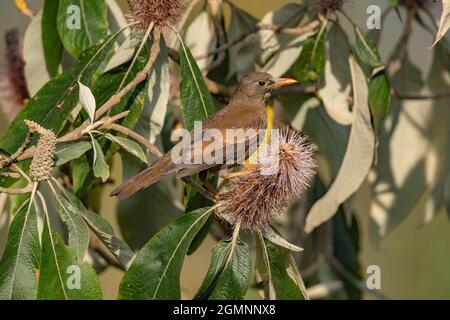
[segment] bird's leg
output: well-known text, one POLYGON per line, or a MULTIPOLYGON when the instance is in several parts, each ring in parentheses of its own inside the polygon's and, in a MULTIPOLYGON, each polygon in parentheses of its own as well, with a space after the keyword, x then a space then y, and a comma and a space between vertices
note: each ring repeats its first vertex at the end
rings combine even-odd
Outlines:
POLYGON ((205 171, 201 171, 199 174, 199 177, 203 185, 203 187, 207 189, 210 193, 214 195, 218 193, 217 192, 216 187, 215 189, 208 180, 208 172, 206 169, 205 171))
POLYGON ((215 195, 206 190, 200 185, 190 176, 185 176, 187 177, 183 177, 182 180, 190 185, 205 198, 214 202, 215 202, 215 195))

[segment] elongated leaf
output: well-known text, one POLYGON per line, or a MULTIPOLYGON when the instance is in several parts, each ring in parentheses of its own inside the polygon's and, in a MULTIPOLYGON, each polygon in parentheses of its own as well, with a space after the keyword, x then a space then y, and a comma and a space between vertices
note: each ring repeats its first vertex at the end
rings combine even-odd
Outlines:
POLYGON ((257 238, 257 281, 264 283, 267 287, 267 298, 274 300, 301 300, 308 299, 303 282, 299 273, 288 250, 280 247, 267 240, 264 240, 260 237, 257 238))
POLYGON ((136 131, 148 139, 151 143, 155 143, 156 139, 162 131, 167 112, 170 92, 169 58, 167 48, 163 37, 161 37, 160 52, 149 74, 148 81, 148 102, 147 100, 141 117, 136 125, 136 131))
POLYGON ((105 245, 110 251, 127 270, 134 257, 134 253, 126 243, 126 242, 116 237, 114 233, 113 229, 107 220, 106 220, 98 214, 85 210, 83 214, 83 217, 89 226, 96 235, 105 245))
POLYGON ((44 228, 42 236, 42 253, 40 263, 40 274, 39 278, 37 298, 44 300, 95 300, 102 299, 102 293, 100 283, 94 270, 89 264, 80 262, 77 258, 75 252, 70 248, 65 246, 64 242, 61 238, 58 233, 52 233, 50 225, 47 217, 44 218, 44 228))
POLYGON ((292 251, 303 251, 303 248, 301 248, 295 245, 290 243, 273 230, 269 225, 265 226, 261 232, 265 239, 266 239, 279 246, 292 251))
POLYGON ((352 123, 354 118, 349 105, 349 97, 351 93, 351 79, 348 61, 351 51, 346 34, 338 24, 334 24, 330 30, 328 36, 328 40, 326 44, 326 49, 327 57, 325 65, 324 75, 319 93, 328 114, 333 120, 342 125, 348 125, 352 123))
POLYGON ((118 36, 115 34, 106 39, 102 44, 93 47, 85 51, 80 57, 78 64, 58 77, 51 80, 28 102, 5 133, 0 140, 0 148, 11 154, 16 151, 23 142, 28 131, 24 121, 26 119, 34 121, 51 130, 58 134, 62 129, 71 112, 78 102, 77 80, 87 84, 98 67, 107 59, 110 50, 114 44, 114 39, 118 36))
POLYGON ((62 54, 62 44, 58 34, 57 27, 57 14, 58 10, 59 0, 45 0, 44 5, 42 17, 42 37, 43 47, 45 55, 45 59, 48 71, 53 76, 57 75, 59 66, 61 60, 62 54))
POLYGON ((138 42, 134 41, 130 38, 127 38, 120 46, 113 55, 108 64, 105 68, 104 72, 108 72, 121 65, 129 61, 133 58, 138 42))
POLYGON ((79 142, 58 144, 56 154, 57 161, 56 162, 56 166, 60 166, 71 161, 80 157, 92 148, 92 144, 86 141, 81 141, 79 142))
POLYGON ((193 129, 194 123, 196 121, 200 121, 214 113, 215 107, 214 102, 207 88, 202 75, 188 47, 181 43, 180 54, 180 64, 182 80, 180 84, 180 94, 184 121, 186 128, 189 130, 193 129))
MULTIPOLYGON (((202 11, 191 23, 186 30, 185 35, 185 45, 190 49, 193 56, 201 55, 211 51, 216 48, 217 44, 217 37, 215 33, 214 25, 212 19, 210 15, 207 11, 202 11), (200 38, 199 34, 203 35, 200 38)), ((198 67, 203 71, 213 60, 215 56, 211 56, 205 59, 201 59, 197 61, 198 67)))
POLYGON ((357 190, 365 179, 373 162, 375 140, 370 117, 370 112, 368 104, 368 91, 365 77, 363 72, 352 57, 349 59, 352 75, 352 81, 354 96, 354 103, 353 110, 355 119, 351 129, 349 141, 343 161, 336 178, 327 193, 313 205, 308 214, 306 221, 305 230, 309 233, 316 227, 328 220, 337 212, 338 206, 342 203, 357 190))
POLYGON ((40 245, 36 210, 34 202, 29 200, 24 202, 17 212, 9 228, 8 238, 5 250, 0 265, 0 300, 18 300, 35 299, 36 295, 37 281, 39 269, 39 258, 41 249, 40 245))
POLYGON ((450 0, 442 0, 442 5, 443 7, 439 25, 439 27, 433 46, 443 38, 447 32, 450 27, 450 0))
POLYGON ((213 250, 209 269, 201 287, 196 295, 196 299, 225 300, 239 300, 243 299, 247 290, 250 280, 252 272, 252 261, 250 252, 247 245, 239 241, 235 247, 232 255, 230 258, 231 243, 226 241, 220 241, 213 250))
POLYGON ((378 51, 376 47, 369 38, 365 37, 359 29, 355 27, 355 35, 356 43, 355 50, 358 57, 361 61, 367 64, 372 67, 378 67, 384 65, 379 55, 378 51))
POLYGON ((83 262, 89 245, 89 230, 82 216, 82 212, 74 205, 70 202, 64 197, 58 194, 55 194, 55 202, 57 210, 61 218, 68 228, 69 236, 69 246, 76 253, 77 261, 83 262))
POLYGON ((96 104, 95 97, 94 97, 90 88, 84 85, 80 82, 78 82, 79 90, 79 99, 81 104, 88 114, 91 124, 93 124, 95 120, 96 104))
POLYGON ((107 8, 105 0, 87 1, 89 0, 59 0, 59 5, 57 21, 58 32, 65 49, 73 56, 78 57, 82 51, 95 44, 105 36, 108 28, 107 13, 107 8))
POLYGON ((42 11, 39 11, 28 26, 25 33, 23 45, 23 56, 25 64, 24 71, 28 92, 32 98, 51 78, 45 62, 45 57, 43 45, 42 24, 42 11))
POLYGON ((111 141, 116 143, 120 146, 125 150, 142 161, 142 162, 147 163, 147 159, 146 155, 143 150, 138 143, 135 142, 129 139, 121 137, 110 135, 112 134, 106 134, 105 136, 111 141))
POLYGON ((391 90, 390 81, 388 76, 385 71, 381 71, 374 76, 369 82, 369 95, 368 99, 373 121, 374 129, 376 133, 379 133, 381 127, 383 122, 387 116, 389 112, 391 103, 391 90))
POLYGON ((124 241, 116 237, 113 229, 109 222, 100 215, 91 211, 87 210, 83 203, 73 194, 64 189, 63 188, 62 192, 67 201, 78 210, 89 227, 125 268, 128 268, 134 256, 134 253, 124 241))
POLYGON ((93 143, 94 153, 94 158, 93 169, 95 177, 100 178, 101 178, 103 182, 107 181, 110 175, 110 169, 108 164, 106 163, 103 151, 100 145, 97 140, 94 139, 92 143, 93 143))
POLYGON ((119 299, 126 299, 151 300, 158 299, 180 299, 180 274, 185 255, 192 240, 200 229, 208 219, 211 213, 211 209, 200 209, 191 213, 183 215, 157 233, 144 247, 138 254, 123 278, 120 286, 119 299))

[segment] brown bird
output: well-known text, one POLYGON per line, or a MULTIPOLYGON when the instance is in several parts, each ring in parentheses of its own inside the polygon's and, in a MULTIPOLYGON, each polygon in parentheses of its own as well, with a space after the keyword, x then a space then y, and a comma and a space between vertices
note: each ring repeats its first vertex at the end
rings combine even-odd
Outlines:
POLYGON ((254 72, 243 77, 233 94, 228 105, 202 122, 202 135, 196 138, 194 132, 191 132, 191 141, 188 146, 189 152, 189 160, 194 160, 196 156, 203 154, 208 146, 215 142, 216 149, 209 154, 214 158, 220 151, 219 161, 214 162, 208 161, 185 161, 178 163, 173 162, 175 151, 180 149, 182 141, 160 158, 152 165, 114 190, 111 195, 124 199, 149 186, 168 174, 176 173, 181 179, 208 170, 218 170, 240 164, 252 154, 262 140, 260 135, 267 126, 266 101, 274 89, 296 83, 296 80, 285 78, 274 80, 270 73, 254 72), (223 138, 218 142, 213 139, 204 139, 203 134, 209 129, 217 129, 223 138), (227 135, 228 129, 243 130, 246 134, 229 137, 227 135), (231 145, 233 153, 225 152, 231 145), (249 128, 254 133, 247 134, 249 128), (241 154, 236 150, 245 150, 241 154), (198 138, 203 139, 200 143, 198 138))

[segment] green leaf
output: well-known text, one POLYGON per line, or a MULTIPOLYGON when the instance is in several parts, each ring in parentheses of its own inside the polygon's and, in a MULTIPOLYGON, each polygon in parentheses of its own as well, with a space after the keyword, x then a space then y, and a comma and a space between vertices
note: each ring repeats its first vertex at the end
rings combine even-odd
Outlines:
POLYGON ((59 0, 45 0, 43 9, 42 22, 42 38, 43 46, 47 68, 52 77, 58 75, 58 70, 62 55, 62 44, 58 34, 57 25, 57 15, 59 3, 59 0))
POLYGON ((77 206, 74 205, 64 197, 59 194, 55 192, 54 193, 56 208, 61 218, 68 228, 69 238, 69 247, 73 249, 76 254, 77 259, 81 262, 84 261, 85 256, 88 249, 90 238, 89 230, 82 216, 82 213, 77 206))
POLYGON ((129 139, 121 137, 110 135, 112 134, 106 134, 105 137, 112 141, 116 143, 129 153, 142 161, 142 162, 147 163, 147 158, 145 153, 139 144, 129 139))
POLYGON ((212 209, 205 208, 183 215, 161 230, 149 241, 137 255, 129 269, 125 274, 120 285, 119 298, 127 300, 131 299, 142 300, 169 299, 180 299, 180 274, 186 253, 191 242, 195 236, 208 219, 211 214, 212 209))
POLYGON ((289 250, 278 246, 267 240, 263 240, 260 234, 257 238, 257 262, 256 266, 257 270, 257 281, 267 285, 268 298, 272 300, 301 300, 308 299, 303 281, 291 256, 289 250))
POLYGON ((23 142, 28 131, 24 121, 26 119, 34 121, 46 128, 52 130, 57 134, 62 130, 72 111, 79 101, 78 97, 77 82, 79 80, 84 83, 89 83, 94 73, 107 58, 110 50, 113 46, 117 33, 109 37, 102 43, 87 50, 80 56, 78 64, 57 77, 48 82, 26 105, 21 111, 0 140, 0 148, 11 154, 15 152, 23 142))
POLYGON ((8 238, 3 256, 0 262, 0 300, 30 300, 36 297, 37 280, 39 269, 39 257, 41 249, 39 240, 37 216, 34 201, 27 199, 18 210, 9 228, 8 238))
POLYGON ((352 83, 354 100, 353 111, 355 119, 351 129, 349 140, 342 164, 336 177, 325 195, 321 198, 313 205, 308 214, 306 220, 305 231, 309 233, 315 228, 334 216, 339 206, 360 188, 371 168, 374 158, 375 138, 370 117, 370 110, 368 104, 368 90, 364 73, 353 57, 349 59, 352 78, 352 83))
POLYGON ((379 133, 382 125, 389 112, 391 103, 391 89, 389 77, 385 71, 381 71, 374 76, 369 82, 368 88, 369 92, 368 100, 371 112, 374 129, 375 133, 379 133))
POLYGON ((44 228, 42 236, 42 252, 40 264, 41 268, 39 278, 37 298, 41 300, 97 300, 102 299, 102 290, 97 275, 91 266, 87 263, 83 263, 78 260, 74 251, 65 245, 59 234, 51 232, 51 228, 47 216, 44 217, 44 228))
POLYGON ((58 144, 56 153, 55 154, 57 159, 56 166, 60 166, 73 160, 77 159, 83 155, 92 148, 92 144, 86 141, 81 141, 77 142, 73 142, 58 144))
POLYGON ((108 27, 107 12, 107 7, 104 0, 89 1, 87 0, 59 0, 59 6, 57 20, 57 26, 60 38, 66 50, 75 57, 79 56, 81 52, 98 42, 106 35, 108 27))
POLYGON ((135 255, 134 253, 126 243, 126 242, 118 238, 114 235, 114 231, 112 227, 107 220, 98 214, 87 210, 83 212, 83 217, 88 225, 96 235, 109 250, 117 259, 122 265, 126 270, 129 267, 135 255))
POLYGON ((239 241, 236 245, 230 258, 231 243, 227 241, 220 241, 213 250, 210 265, 206 276, 197 294, 195 299, 226 300, 242 300, 247 290, 252 274, 252 260, 248 245, 239 241))
POLYGON ((324 24, 321 29, 319 33, 314 37, 307 39, 304 43, 299 57, 294 67, 294 72, 297 79, 302 83, 306 83, 319 80, 322 74, 325 64, 325 49, 326 29, 326 25, 324 24))
POLYGON ((82 217, 89 227, 125 268, 128 268, 134 256, 134 253, 124 241, 116 237, 113 229, 109 222, 100 215, 91 211, 87 210, 83 203, 73 194, 64 189, 62 189, 63 194, 71 206, 75 207, 80 213, 82 217))
POLYGON ((359 59, 366 64, 372 67, 378 67, 383 65, 383 62, 380 57, 378 51, 376 47, 369 38, 365 37, 358 28, 355 28, 355 36, 356 42, 355 47, 355 51, 359 59))
POLYGON ((266 239, 279 246, 289 250, 298 252, 303 251, 303 248, 297 246, 288 242, 288 241, 283 238, 268 225, 267 225, 262 228, 261 232, 265 239, 266 239))
POLYGON ((202 75, 189 49, 181 41, 180 56, 180 66, 182 79, 180 85, 180 93, 184 123, 188 130, 192 130, 194 126, 194 121, 200 121, 213 114, 215 110, 214 102, 207 88, 202 75))
POLYGON ((98 178, 101 178, 103 182, 107 181, 110 175, 110 169, 108 164, 106 163, 103 151, 100 145, 97 140, 93 139, 92 144, 93 142, 94 152, 94 159, 93 166, 94 176, 98 178))

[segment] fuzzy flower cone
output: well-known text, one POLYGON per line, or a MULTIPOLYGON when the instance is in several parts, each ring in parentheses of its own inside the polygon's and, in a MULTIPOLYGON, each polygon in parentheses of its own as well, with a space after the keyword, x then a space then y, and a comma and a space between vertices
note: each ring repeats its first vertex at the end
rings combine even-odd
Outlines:
POLYGON ((242 227, 256 231, 269 224, 272 219, 283 212, 292 200, 303 194, 308 188, 315 173, 316 164, 313 157, 313 148, 306 137, 293 130, 281 130, 279 136, 272 137, 269 147, 270 151, 262 162, 231 181, 230 186, 218 195, 218 201, 223 207, 223 216, 232 223, 240 223, 242 227))
POLYGON ((181 0, 128 0, 131 10, 130 19, 137 23, 139 28, 146 30, 152 23, 157 26, 172 26, 178 18, 185 1, 181 0))

